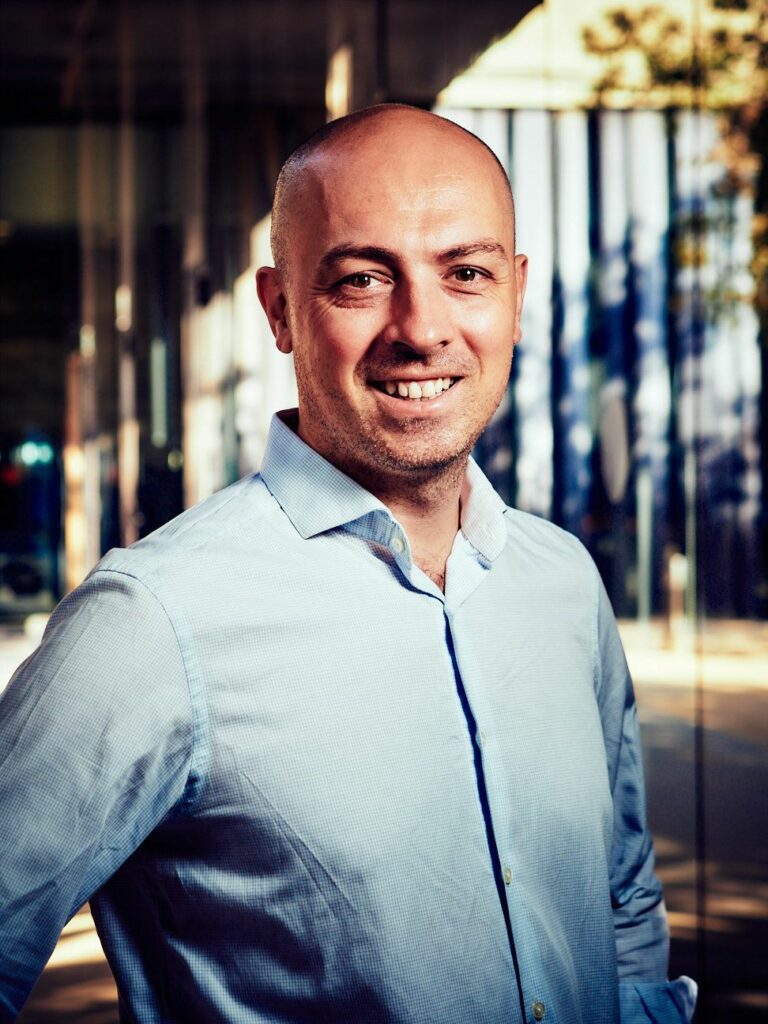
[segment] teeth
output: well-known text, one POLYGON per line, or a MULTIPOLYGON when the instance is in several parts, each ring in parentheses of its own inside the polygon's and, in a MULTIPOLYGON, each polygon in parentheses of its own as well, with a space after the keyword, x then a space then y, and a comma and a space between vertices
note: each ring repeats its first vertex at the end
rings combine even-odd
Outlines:
POLYGON ((383 389, 389 396, 399 395, 399 397, 413 400, 428 399, 440 394, 451 386, 451 378, 447 377, 421 381, 383 381, 383 389))

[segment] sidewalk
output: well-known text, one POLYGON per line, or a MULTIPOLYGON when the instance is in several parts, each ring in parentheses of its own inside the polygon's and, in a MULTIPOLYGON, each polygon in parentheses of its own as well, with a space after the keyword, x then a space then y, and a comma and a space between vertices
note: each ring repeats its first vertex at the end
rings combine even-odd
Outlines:
POLYGON ((699 638, 680 633, 674 646, 662 624, 623 623, 620 627, 637 694, 643 736, 649 815, 657 851, 657 870, 663 882, 673 938, 670 977, 684 972, 698 979, 702 990, 696 1024, 756 1024, 768 1020, 768 976, 764 965, 768 944, 768 697, 768 623, 709 621, 699 638), (697 708, 705 728, 696 732, 697 708), (697 846, 705 865, 697 864, 697 846), (697 817, 697 783, 700 797, 697 817))

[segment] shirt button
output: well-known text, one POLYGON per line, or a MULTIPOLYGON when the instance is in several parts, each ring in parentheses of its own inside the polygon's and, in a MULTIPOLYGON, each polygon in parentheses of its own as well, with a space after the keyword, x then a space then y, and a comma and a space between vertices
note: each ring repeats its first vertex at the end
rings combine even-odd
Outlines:
POLYGON ((532 1012, 533 1016, 536 1021, 540 1021, 544 1019, 546 1011, 545 1005, 541 1001, 537 1001, 532 1004, 532 1012))
POLYGON ((481 748, 485 748, 487 740, 486 733, 480 731, 477 736, 478 743, 481 748))
POLYGON ((396 553, 400 554, 405 550, 405 545, 402 539, 399 536, 394 538, 392 545, 396 553))
MULTIPOLYGON (((508 867, 504 867, 503 872, 503 877, 505 884, 510 885, 512 881, 512 870, 508 867)), ((542 1004, 537 1003, 533 1006, 541 1006, 542 1004)), ((537 1017, 538 1020, 542 1018, 537 1017)))

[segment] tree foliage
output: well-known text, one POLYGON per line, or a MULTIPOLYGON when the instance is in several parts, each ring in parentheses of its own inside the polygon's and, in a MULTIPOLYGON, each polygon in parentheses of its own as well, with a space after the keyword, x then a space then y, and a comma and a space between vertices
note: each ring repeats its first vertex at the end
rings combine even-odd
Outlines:
POLYGON ((732 194, 746 191, 754 197, 753 250, 752 268, 755 279, 755 300, 764 328, 768 328, 768 2, 764 0, 701 0, 694 19, 687 22, 657 4, 635 9, 616 8, 606 12, 599 21, 583 29, 583 43, 587 52, 601 59, 603 67, 594 87, 598 104, 616 106, 691 107, 711 110, 720 116, 722 142, 716 155, 727 170, 721 187, 732 194))
POLYGON ((763 0, 702 0, 698 16, 687 21, 655 4, 632 10, 619 8, 607 11, 600 21, 583 29, 583 41, 587 52, 603 59, 605 69, 595 85, 598 96, 605 101, 634 97, 635 102, 650 103, 661 106, 686 105, 696 102, 718 110, 764 102, 768 83, 768 5, 763 0))

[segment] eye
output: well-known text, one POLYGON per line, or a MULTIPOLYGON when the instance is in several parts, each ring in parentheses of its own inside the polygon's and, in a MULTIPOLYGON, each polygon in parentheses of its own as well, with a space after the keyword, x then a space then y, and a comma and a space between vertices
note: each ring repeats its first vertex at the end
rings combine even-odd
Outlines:
POLYGON ((343 277, 330 287, 329 291, 336 296, 336 301, 349 302, 364 301, 368 302, 383 296, 386 292, 387 287, 390 282, 384 275, 373 271, 359 271, 347 275, 343 277))
POLYGON ((366 273, 358 273, 349 276, 341 281, 340 284, 358 290, 366 290, 376 283, 377 279, 370 274, 366 273))
POLYGON ((454 279, 460 283, 472 284, 483 278, 488 277, 485 273, 477 268, 469 266, 455 268, 452 272, 454 279))

